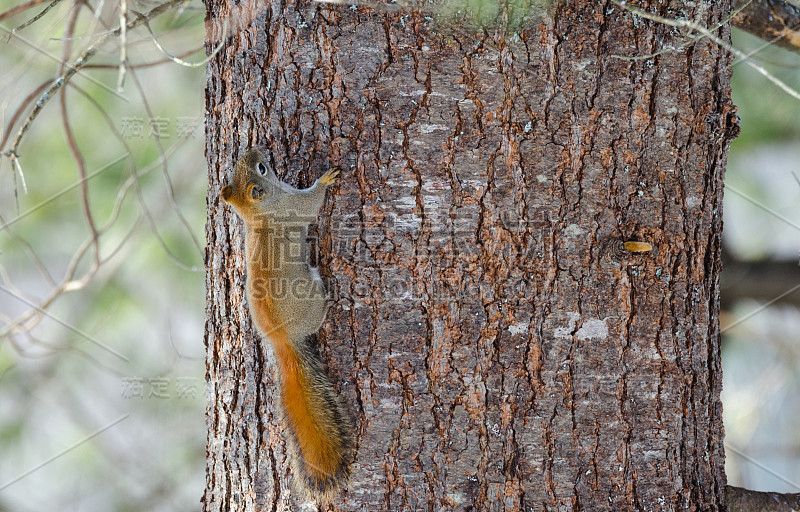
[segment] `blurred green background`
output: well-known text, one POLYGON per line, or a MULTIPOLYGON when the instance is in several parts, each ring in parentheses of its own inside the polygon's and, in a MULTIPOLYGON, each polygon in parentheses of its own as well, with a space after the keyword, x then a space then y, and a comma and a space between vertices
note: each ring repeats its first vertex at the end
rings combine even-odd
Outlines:
MULTIPOLYGON (((205 66, 191 68, 171 63, 128 70, 122 91, 117 91, 119 44, 112 41, 89 63, 113 65, 109 69, 84 69, 71 82, 92 97, 96 106, 74 87, 65 88, 68 119, 85 162, 89 203, 97 230, 105 228, 95 252, 78 181, 79 169, 67 143, 58 94, 49 102, 21 145, 20 154, 28 192, 23 193, 19 175, 15 181, 7 158, 0 169, 0 231, 0 355, 0 510, 21 511, 74 510, 136 511, 198 510, 204 486, 205 401, 203 329, 205 301, 203 259, 207 170, 204 155, 204 104, 205 66), (66 280, 66 289, 27 330, 11 324, 20 316, 53 294, 66 280), (158 164, 162 154, 153 132, 168 156, 166 168, 158 164), (74 275, 66 276, 74 260, 74 275)), ((60 4, 34 24, 11 37, 3 29, 0 56, 0 120, 4 131, 27 94, 55 77, 73 1, 60 4)), ((203 61, 204 13, 201 2, 193 1, 185 11, 160 16, 150 25, 164 48, 170 53, 194 62, 203 61)), ((84 35, 104 31, 118 24, 115 0, 96 18, 84 7, 74 29, 73 58, 93 40, 84 35)), ((159 62, 165 59, 144 28, 128 33, 128 58, 131 65, 159 62)), ((46 3, 0 23, 8 30, 39 12, 46 3)), ((143 13, 158 3, 128 2, 129 8, 143 13)), ((0 13, 20 1, 1 0, 0 13)))
MULTIPOLYGON (((111 66, 83 71, 66 90, 67 117, 86 165, 88 202, 97 229, 103 229, 97 245, 93 245, 75 160, 70 154, 58 95, 52 99, 33 126, 19 150, 28 193, 5 158, 0 169, 0 510, 27 511, 68 510, 198 510, 204 486, 205 401, 203 329, 205 296, 203 271, 206 177, 203 134, 205 67, 188 68, 171 62, 128 70, 122 91, 116 89, 119 46, 110 42, 91 63, 111 66), (62 290, 42 314, 30 306, 52 297, 55 290, 62 290), (163 153, 169 154, 166 168, 159 164, 163 153)), ((762 490, 800 493, 800 380, 798 374, 800 315, 795 302, 732 297, 722 316, 727 473, 731 484, 762 490)), ((770 260, 799 262, 800 186, 800 104, 740 61, 734 66, 734 99, 740 110, 742 132, 731 148, 726 183, 737 191, 725 190, 725 255, 738 261, 770 260)), ((33 25, 10 37, 7 31, 41 10, 45 3, 1 22, 0 126, 7 131, 14 114, 31 91, 55 77, 73 2, 64 2, 33 25)), ((163 47, 193 63, 201 61, 204 31, 202 3, 194 1, 186 10, 157 18, 151 25, 163 47)), ((800 90, 800 57, 735 30, 734 45, 748 52, 761 49, 751 57, 795 88, 800 90)), ((84 35, 105 30, 118 22, 111 1, 96 18, 86 9, 76 23, 73 57, 92 40, 84 35)), ((131 65, 165 60, 145 30, 129 33, 128 54, 131 65)), ((0 13, 21 2, 0 0, 0 13)), ((141 13, 156 4, 129 4, 141 13)), ((800 284, 787 279, 786 291, 800 284)))
MULTIPOLYGON (((741 120, 741 133, 731 146, 725 180, 723 248, 725 261, 764 262, 776 269, 782 262, 791 267, 773 295, 758 299, 725 295, 740 276, 726 275, 721 287, 722 301, 731 304, 721 316, 723 376, 723 403, 726 434, 726 468, 729 484, 757 490, 800 493, 800 311, 800 282, 797 271, 800 267, 800 102, 779 89, 745 63, 737 59, 734 64, 732 92, 741 120), (773 299, 793 290, 779 301, 773 299)), ((741 31, 733 29, 733 44, 796 91, 800 89, 800 54, 778 48, 741 31)))

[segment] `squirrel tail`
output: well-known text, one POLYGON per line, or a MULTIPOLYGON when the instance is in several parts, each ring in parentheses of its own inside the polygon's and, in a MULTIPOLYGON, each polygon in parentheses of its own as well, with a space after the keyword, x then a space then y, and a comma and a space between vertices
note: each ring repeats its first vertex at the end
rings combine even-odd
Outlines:
MULTIPOLYGON (((310 497, 321 502, 329 502, 348 477, 352 446, 351 424, 336 392, 325 374, 316 347, 316 333, 298 342, 274 344, 280 369, 282 409, 293 456, 293 468, 298 487, 307 492, 310 497)), ((284 330, 284 337, 285 341, 290 341, 284 330)))

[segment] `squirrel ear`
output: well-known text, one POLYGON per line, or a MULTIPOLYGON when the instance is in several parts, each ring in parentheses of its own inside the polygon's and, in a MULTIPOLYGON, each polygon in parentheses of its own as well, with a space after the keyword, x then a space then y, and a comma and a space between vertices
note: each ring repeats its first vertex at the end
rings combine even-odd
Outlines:
POLYGON ((232 194, 232 190, 231 186, 227 185, 222 188, 221 193, 222 199, 227 202, 230 198, 232 194))

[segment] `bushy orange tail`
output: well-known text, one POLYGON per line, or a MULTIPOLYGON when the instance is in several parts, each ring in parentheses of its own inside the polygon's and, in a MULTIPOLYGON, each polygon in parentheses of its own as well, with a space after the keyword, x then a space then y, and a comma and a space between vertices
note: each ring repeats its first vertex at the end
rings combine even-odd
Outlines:
POLYGON ((290 342, 287 332, 271 334, 280 371, 282 406, 289 439, 293 454, 293 466, 295 478, 300 480, 300 487, 316 500, 328 501, 347 479, 352 446, 351 425, 337 395, 325 374, 315 348, 316 334, 308 336, 300 342, 290 342))

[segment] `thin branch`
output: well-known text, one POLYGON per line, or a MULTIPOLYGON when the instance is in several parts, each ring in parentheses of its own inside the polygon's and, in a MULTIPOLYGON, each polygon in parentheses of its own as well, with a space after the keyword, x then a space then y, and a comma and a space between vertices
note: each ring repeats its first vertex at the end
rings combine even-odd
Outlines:
MULTIPOLYGON (((174 59, 168 57, 157 61, 137 64, 128 64, 127 69, 139 69, 157 66, 163 64, 174 62, 174 59)), ((101 64, 92 64, 84 67, 84 69, 113 70, 117 70, 119 65, 101 64)), ((182 53, 177 56, 178 59, 182 59, 200 51, 204 49, 204 47, 198 47, 182 53)))
POLYGON ((20 31, 34 23, 44 16, 48 12, 59 3, 63 0, 54 0, 40 12, 31 19, 16 27, 11 31, 16 32, 20 31))
MULTIPOLYGON (((92 214, 88 194, 87 174, 85 160, 79 148, 69 121, 66 97, 66 89, 59 90, 59 99, 62 122, 68 145, 78 169, 82 205, 85 219, 89 228, 93 247, 94 245, 95 264, 99 264, 100 252, 98 234, 92 214)), ((65 32, 65 37, 70 37, 74 34, 74 30, 81 9, 77 8, 71 12, 65 32)), ((62 64, 67 62, 72 48, 72 40, 67 40, 64 44, 62 58, 62 64)), ((63 64, 59 67, 59 73, 63 73, 63 64)))
POLYGON ((56 299, 60 297, 67 289, 74 290, 80 288, 82 283, 86 283, 97 272, 98 266, 93 264, 79 282, 72 279, 76 271, 77 265, 85 253, 92 244, 85 240, 74 255, 68 268, 64 279, 59 287, 52 290, 48 296, 23 314, 19 315, 15 321, 2 330, 0 330, 0 339, 19 328, 24 331, 29 331, 36 327, 42 320, 45 315, 47 315, 46 311, 56 299))
POLYGON ((63 346, 55 345, 46 342, 36 337, 28 330, 23 333, 28 340, 30 345, 41 348, 43 347, 51 352, 40 354, 34 354, 26 350, 18 344, 14 338, 9 337, 10 342, 19 355, 28 358, 45 358, 61 352, 68 352, 78 355, 92 364, 97 368, 101 369, 112 375, 120 376, 122 373, 95 357, 90 353, 81 347, 77 347, 74 343, 69 343, 63 346))
MULTIPOLYGON (((190 24, 198 19, 204 17, 199 13, 193 16, 190 16, 180 22, 171 24, 169 29, 165 29, 159 32, 160 37, 181 31, 185 26, 190 24)), ((104 23, 104 30, 100 32, 89 31, 85 34, 79 35, 74 35, 68 39, 81 40, 93 38, 113 32, 119 28, 112 28, 104 23)), ((128 53, 133 46, 147 43, 151 43, 152 39, 149 35, 132 41, 129 39, 127 43, 128 53)), ((62 41, 68 38, 63 37, 50 37, 49 41, 62 41)), ((137 16, 142 16, 142 15, 130 9, 129 12, 137 16)), ((88 69, 97 66, 87 65, 83 69, 88 69)), ((118 64, 113 64, 113 69, 118 69, 118 64)))
POLYGON ((94 34, 97 27, 97 25, 101 23, 101 17, 103 13, 105 6, 105 0, 99 0, 97 7, 93 11, 93 18, 88 31, 86 32, 89 34, 94 34))
POLYGON ((226 20, 223 26, 223 34, 219 44, 205 59, 197 63, 190 63, 170 54, 158 41, 149 24, 150 23, 145 22, 145 26, 149 32, 153 41, 158 48, 167 58, 175 63, 186 67, 193 68, 203 66, 216 56, 216 55, 224 45, 227 37, 228 23, 226 20))
POLYGON ((779 220, 798 231, 800 231, 800 224, 780 213, 763 202, 755 199, 750 195, 728 183, 725 186, 725 191, 729 190, 746 201, 752 204, 758 208, 768 213, 773 217, 779 220))
POLYGON ((15 178, 15 196, 17 199, 17 208, 19 207, 18 200, 16 193, 16 175, 19 175, 23 186, 23 190, 27 195, 27 186, 25 178, 19 159, 16 154, 10 155, 9 156, 15 172, 14 174, 15 178))
MULTIPOLYGON (((51 293, 36 306, 24 313, 0 331, 0 338, 5 337, 18 329, 27 332, 33 329, 47 316, 46 309, 50 307, 54 301, 66 292, 75 291, 83 288, 95 276, 101 265, 105 263, 119 251, 124 243, 133 235, 133 226, 121 243, 113 250, 110 255, 93 264, 80 278, 76 279, 75 275, 78 266, 86 252, 92 245, 92 238, 85 240, 73 255, 63 278, 61 285, 51 291, 51 293)), ((119 212, 122 200, 132 185, 136 185, 145 216, 149 221, 159 243, 175 264, 186 270, 197 271, 197 267, 185 265, 170 251, 158 233, 155 221, 144 203, 143 193, 139 187, 139 177, 144 175, 161 166, 163 159, 171 156, 178 146, 190 138, 188 134, 167 149, 161 158, 143 169, 141 173, 137 174, 134 167, 131 176, 126 182, 118 194, 117 200, 108 223, 100 229, 100 235, 111 227, 119 212)), ((111 120, 107 118, 112 130, 117 131, 111 120)))
MULTIPOLYGON (((58 192, 52 195, 35 206, 29 209, 10 220, 2 226, 0 226, 0 232, 31 214, 46 206, 53 201, 74 189, 82 185, 82 181, 78 181, 58 192)), ((118 157, 107 164, 88 175, 85 179, 87 181, 101 173, 110 169, 127 156, 123 155, 118 157)))
MULTIPOLYGON (((59 68, 62 69, 67 63, 58 57, 42 48, 37 44, 21 35, 17 33, 13 33, 8 29, 0 25, 0 30, 2 30, 13 36, 18 40, 31 48, 55 61, 59 64, 59 68)), ((83 77, 108 91, 110 93, 127 102, 128 100, 124 95, 120 94, 114 89, 108 86, 102 82, 89 75, 81 73, 83 77)), ((110 35, 112 32, 108 32, 110 35)), ((48 82, 52 85, 52 82, 48 82)))
POLYGON ((800 100, 800 92, 794 90, 785 83, 770 73, 766 69, 749 59, 746 54, 727 43, 704 27, 691 21, 665 18, 648 12, 625 3, 620 0, 612 0, 613 3, 631 12, 644 18, 671 26, 681 28, 685 28, 696 31, 707 37, 722 48, 742 59, 751 67, 788 94, 796 99, 800 100))
POLYGON ((742 451, 736 448, 729 443, 725 443, 725 448, 740 457, 755 465, 766 472, 777 478, 785 483, 790 485, 800 491, 800 483, 793 480, 772 469, 748 455, 742 451))
POLYGON ((773 304, 780 301, 794 293, 800 290, 800 283, 756 308, 752 311, 729 324, 720 330, 720 334, 723 334, 741 324, 756 315, 769 308, 773 304))
MULTIPOLYGON (((98 42, 90 46, 77 57, 64 74, 56 78, 48 89, 42 95, 16 135, 11 148, 3 154, 13 160, 18 158, 18 151, 22 140, 32 124, 52 96, 56 92, 66 83, 92 58, 96 55, 101 45, 108 41, 111 37, 119 35, 120 28, 101 37, 98 42)), ((127 30, 137 27, 145 21, 167 12, 173 8, 188 2, 190 0, 168 0, 144 14, 129 21, 126 25, 127 30)))
POLYGON ((0 15, 0 22, 1 22, 22 12, 44 2, 44 0, 29 0, 4 11, 0 15))
MULTIPOLYGON (((41 314, 47 317, 71 331, 121 359, 126 362, 130 362, 127 357, 106 344, 95 339, 90 335, 81 330, 69 323, 56 317, 49 313, 43 308, 37 306, 34 302, 30 301, 8 289, 0 285, 0 291, 3 291, 32 308, 36 309, 41 314)), ((3 336, 11 331, 4 330, 3 336)))
POLYGON ((795 52, 800 52, 800 5, 795 1, 793 6, 788 2, 777 0, 753 2, 748 9, 737 14, 733 21, 733 25, 740 29, 780 47, 795 52))
POLYGON ((89 228, 95 250, 95 262, 99 262, 100 255, 99 236, 91 210, 88 187, 86 165, 85 160, 78 146, 69 122, 66 98, 66 94, 67 89, 60 90, 60 101, 62 122, 68 145, 77 166, 80 188, 81 202, 85 219, 89 228))
POLYGON ((12 131, 13 126, 14 127, 24 111, 33 100, 36 97, 49 85, 50 81, 45 81, 35 89, 25 98, 12 116, 8 126, 3 135, 2 139, 0 139, 0 148, 4 147, 12 131))
MULTIPOLYGON (((763 50, 774 45, 776 42, 784 36, 780 35, 771 40, 764 40, 763 44, 754 49, 750 51, 745 55, 749 58, 759 53, 763 50)), ((761 58, 761 62, 766 62, 775 65, 780 65, 786 68, 791 67, 783 64, 774 63, 770 62, 765 59, 761 58)), ((737 60, 731 64, 732 68, 743 62, 742 60, 737 60)), ((796 65, 794 68, 796 69, 796 65)))
POLYGON ((63 450, 29 470, 4 483, 0 488, 2 490, 12 485, 18 481, 24 478, 62 456, 94 438, 103 432, 111 428, 129 417, 131 413, 126 413, 112 422, 96 430, 76 443, 63 450))
POLYGON ((184 263, 170 250, 165 241, 158 231, 158 225, 146 204, 143 192, 140 185, 139 178, 148 173, 157 167, 161 167, 163 161, 173 154, 181 142, 187 141, 189 137, 187 134, 184 139, 172 146, 157 160, 137 174, 134 168, 132 171, 132 177, 125 183, 124 190, 127 190, 131 185, 135 185, 136 190, 139 201, 142 206, 143 212, 152 232, 162 249, 174 264, 183 269, 192 272, 198 272, 198 267, 194 265, 190 266, 184 263))
MULTIPOLYGON (((49 271, 28 242, 14 231, 10 227, 5 221, 4 217, 0 213, 0 231, 5 231, 15 240, 21 245, 31 261, 32 260, 43 276, 52 287, 56 287, 58 286, 49 271)), ((10 284, 10 280, 6 280, 6 284, 10 284)))
POLYGON ((126 149, 130 161, 131 175, 119 190, 114 206, 107 222, 99 231, 102 235, 109 229, 121 210, 122 201, 130 188, 135 185, 140 206, 154 236, 171 261, 181 268, 192 272, 197 270, 196 266, 190 266, 182 262, 168 247, 158 231, 156 222, 145 201, 143 192, 140 186, 139 179, 161 165, 163 159, 168 158, 185 142, 189 139, 189 133, 184 135, 164 152, 161 158, 141 170, 141 172, 137 172, 130 148, 104 109, 87 93, 72 83, 71 86, 79 92, 96 107, 106 121, 112 133, 126 149))
MULTIPOLYGON (((15 286, 8 273, 5 267, 0 263, 0 278, 7 288, 11 289, 15 293, 24 295, 24 292, 22 290, 15 286)), ((10 323, 9 321, 5 323, 10 323)))
MULTIPOLYGON (((192 230, 192 226, 184 216, 175 198, 174 189, 171 178, 168 171, 166 158, 162 158, 162 172, 166 187, 167 196, 174 212, 186 228, 199 253, 202 254, 203 250, 202 246, 192 230)), ((131 75, 135 83, 148 116, 151 120, 155 117, 139 80, 136 72, 132 72, 131 75)), ((155 141, 161 155, 164 156, 164 149, 161 142, 161 138, 158 133, 153 133, 155 141)))
POLYGON ((126 71, 127 57, 127 32, 126 28, 127 8, 127 0, 120 0, 120 10, 119 14, 120 26, 120 56, 119 71, 117 85, 117 90, 121 92, 123 89, 124 80, 126 71))
MULTIPOLYGON (((101 261, 102 264, 109 262, 113 257, 117 255, 126 244, 132 237, 135 232, 140 220, 141 220, 142 214, 139 215, 128 231, 122 238, 119 242, 101 261)), ((115 221, 120 209, 117 209, 114 213, 114 219, 109 221, 109 228, 113 221, 115 221)))
POLYGON ((14 344, 21 356, 32 358, 42 358, 49 357, 55 354, 71 351, 80 352, 84 352, 82 349, 73 347, 70 343, 61 345, 50 342, 44 341, 39 338, 34 336, 31 331, 26 331, 23 333, 28 342, 29 345, 41 350, 41 352, 33 353, 25 347, 20 344, 14 343, 14 344))
MULTIPOLYGON (((648 60, 656 57, 662 54, 678 50, 696 43, 705 36, 698 36, 691 34, 688 36, 690 40, 686 41, 675 47, 669 47, 647 55, 633 56, 611 55, 611 57, 623 60, 635 61, 636 60, 648 60)), ((714 31, 717 30, 726 24, 732 21, 734 17, 750 4, 754 0, 748 0, 744 4, 735 10, 721 22, 719 23, 710 30, 714 31)))
MULTIPOLYGON (((44 358, 49 357, 56 353, 68 351, 71 347, 63 347, 42 341, 32 336, 30 332, 26 331, 22 333, 28 340, 29 344, 38 348, 43 348, 45 352, 39 352, 33 353, 27 348, 22 346, 15 337, 7 336, 10 346, 14 349, 16 353, 23 357, 30 358, 44 358)), ((11 321, 6 315, 0 315, 0 321, 7 323, 11 321)))

